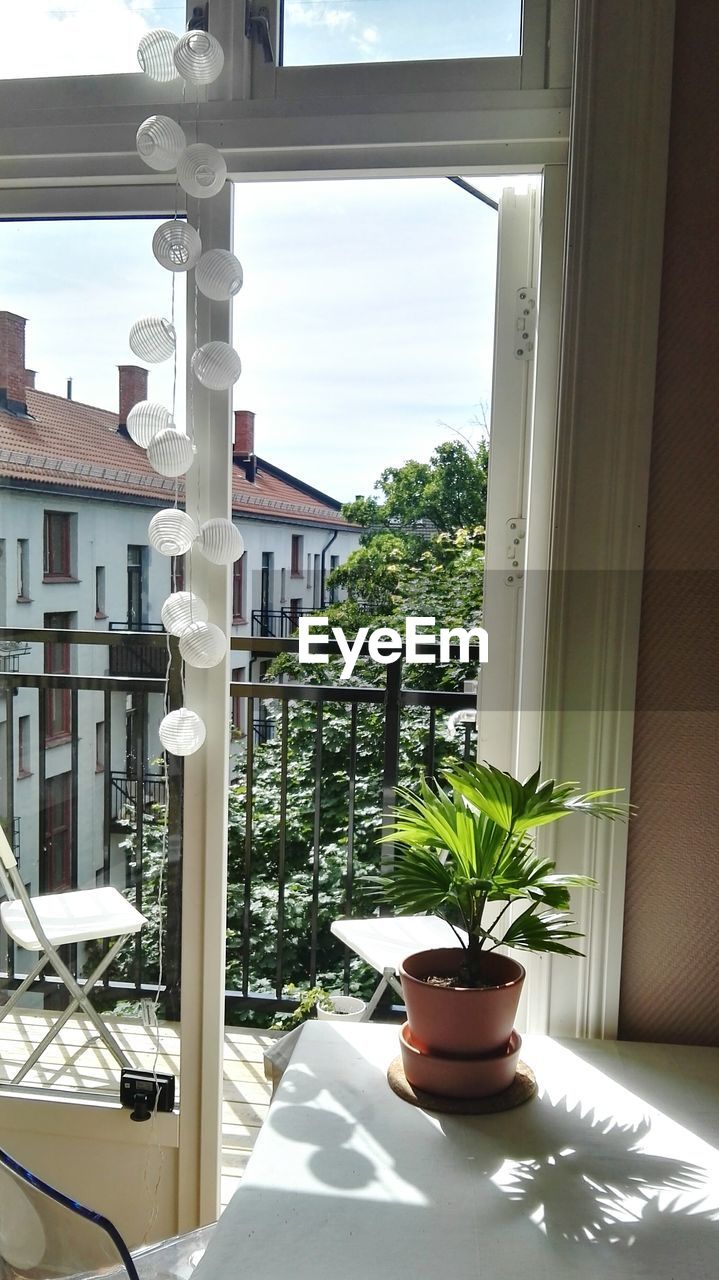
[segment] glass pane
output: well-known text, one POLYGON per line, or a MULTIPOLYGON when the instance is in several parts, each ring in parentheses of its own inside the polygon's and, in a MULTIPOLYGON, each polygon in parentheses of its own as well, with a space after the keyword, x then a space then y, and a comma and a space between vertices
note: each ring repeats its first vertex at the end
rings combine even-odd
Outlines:
POLYGON ((152 28, 166 28, 179 35, 186 27, 186 0, 22 0, 21 4, 3 4, 3 37, 0 49, 0 79, 138 72, 137 47, 143 35, 152 28))
POLYGON ((516 56, 520 53, 522 0, 455 0, 450 4, 441 4, 434 0, 283 0, 282 63, 287 66, 516 56))

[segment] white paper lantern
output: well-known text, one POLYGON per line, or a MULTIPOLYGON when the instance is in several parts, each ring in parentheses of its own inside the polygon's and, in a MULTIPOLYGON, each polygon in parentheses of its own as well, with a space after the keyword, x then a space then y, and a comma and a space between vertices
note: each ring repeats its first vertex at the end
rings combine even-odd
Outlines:
POLYGON ((224 63, 224 52, 218 40, 208 32, 193 30, 183 34, 177 42, 173 51, 173 58, 176 71, 188 82, 194 84, 206 84, 214 82, 221 73, 224 63))
POLYGON ((160 432, 154 436, 147 448, 148 460, 155 471, 167 477, 176 477, 186 474, 194 462, 195 448, 188 436, 174 428, 171 428, 160 432))
POLYGON ((161 620, 167 632, 178 637, 192 622, 206 622, 208 618, 208 608, 204 601, 194 593, 189 591, 173 592, 165 601, 161 610, 161 620))
POLYGON ((201 239, 196 229, 185 221, 174 219, 161 224, 154 233, 152 244, 153 253, 160 265, 173 272, 182 272, 190 270, 200 258, 202 250, 201 239))
POLYGON ((163 555, 174 556, 183 554, 190 548, 198 533, 195 523, 188 514, 174 507, 159 511, 151 520, 148 529, 148 536, 150 544, 163 555))
POLYGON ((212 197, 218 193, 224 185, 227 177, 227 167, 223 156, 212 146, 202 143, 196 143, 187 147, 177 159, 177 172, 179 185, 189 195, 200 199, 212 197))
POLYGON ((153 115, 144 120, 137 130, 136 139, 137 152, 143 161, 151 168, 158 171, 170 171, 176 167, 179 155, 187 147, 186 136, 181 126, 172 118, 162 115, 153 115))
POLYGON ((225 565, 231 564, 240 558, 244 551, 244 543, 241 534, 231 520, 219 517, 209 520, 202 524, 196 546, 205 558, 214 564, 225 565))
POLYGON ((157 29, 149 32, 140 40, 137 51, 137 58, 142 71, 154 80, 161 82, 170 82, 178 77, 178 70, 175 64, 173 56, 178 40, 177 34, 165 29, 157 29))
POLYGON ((179 650, 184 661, 194 668, 208 668, 217 665, 227 653, 227 638, 222 629, 213 623, 194 621, 183 631, 179 641, 179 650))
POLYGON ((178 756, 188 756, 197 751, 204 743, 206 736, 206 726, 197 713, 183 707, 166 715, 160 723, 158 733, 163 747, 172 754, 178 756))
POLYGON ((239 292, 243 283, 243 269, 238 259, 232 252, 222 249, 212 249, 202 255, 195 269, 195 281, 201 293, 212 300, 221 301, 228 301, 239 292))
POLYGON ((172 414, 161 404, 148 401, 139 401, 128 413, 126 426, 131 439, 141 447, 147 448, 156 434, 173 426, 172 414))
POLYGON ((176 345, 176 331, 169 321, 161 317, 150 316, 144 317, 133 324, 129 336, 129 345, 134 355, 146 363, 160 363, 168 359, 173 355, 176 345))
POLYGON ((239 379, 241 372, 241 362, 238 353, 226 342, 214 341, 204 344, 193 353, 191 364, 192 370, 200 383, 209 389, 218 390, 228 390, 239 379))

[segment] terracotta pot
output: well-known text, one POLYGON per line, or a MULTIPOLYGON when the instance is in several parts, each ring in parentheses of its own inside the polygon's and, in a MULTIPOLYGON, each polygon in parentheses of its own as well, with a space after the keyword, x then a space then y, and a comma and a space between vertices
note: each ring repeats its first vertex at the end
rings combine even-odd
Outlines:
POLYGON ((496 1053, 470 1058, 447 1057, 420 1051, 413 1040, 407 1022, 400 1031, 400 1047, 406 1079, 414 1088, 444 1097, 481 1098, 501 1092, 511 1086, 516 1073, 522 1041, 518 1033, 513 1031, 507 1044, 496 1053))
POLYGON ((523 966, 509 957, 491 953, 484 958, 486 976, 496 985, 478 988, 434 986, 423 980, 429 976, 448 977, 457 975, 465 952, 460 948, 438 948, 415 953, 405 958, 400 968, 401 983, 412 1040, 419 1049, 442 1055, 475 1056, 499 1051, 507 1045, 512 1031, 525 974, 523 966))

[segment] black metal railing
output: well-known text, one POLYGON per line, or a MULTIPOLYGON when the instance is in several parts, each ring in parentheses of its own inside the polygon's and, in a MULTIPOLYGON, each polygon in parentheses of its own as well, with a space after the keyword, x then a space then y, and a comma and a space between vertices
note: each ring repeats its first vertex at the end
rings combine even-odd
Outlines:
POLYGON ((251 632, 253 637, 280 639, 287 639, 297 631, 300 617, 312 615, 317 611, 309 608, 292 609, 284 607, 278 610, 253 610, 251 614, 251 632))
POLYGON ((145 773, 142 777, 130 776, 125 772, 111 771, 111 819, 114 823, 120 820, 135 822, 138 798, 141 798, 141 806, 144 812, 148 812, 154 805, 163 805, 166 801, 166 788, 164 776, 145 773))
MULTIPOLYGON (((288 983, 313 985, 323 977, 322 967, 334 947, 333 971, 340 967, 345 984, 349 977, 349 958, 329 936, 330 919, 353 912, 357 905, 364 911, 377 909, 361 892, 366 872, 375 872, 393 856, 390 846, 377 844, 377 837, 387 824, 399 783, 433 777, 440 762, 450 757, 468 759, 476 754, 476 724, 470 721, 458 725, 451 738, 446 730, 451 713, 471 709, 474 699, 465 692, 409 689, 402 684, 402 662, 387 666, 383 685, 362 685, 327 679, 327 667, 321 667, 325 684, 294 683, 285 673, 280 681, 232 682, 232 707, 243 704, 243 723, 252 725, 235 785, 244 799, 244 829, 231 833, 231 856, 236 839, 231 899, 241 891, 241 919, 233 918, 228 937, 228 968, 233 979, 226 993, 228 1016, 236 1021, 248 1008, 274 1011, 288 1006, 282 995, 288 983), (271 972, 267 970, 268 928, 275 933, 271 972), (298 820, 298 805, 304 809, 303 820, 298 820)), ((249 670, 258 659, 297 652, 297 640, 234 637, 231 649, 249 654, 249 670)))
POLYGON ((122 621, 110 621, 109 632, 123 632, 126 638, 122 644, 111 646, 109 654, 109 675, 114 676, 148 678, 163 678, 167 669, 168 659, 167 647, 148 640, 137 641, 127 638, 128 632, 164 637, 165 633, 161 623, 142 623, 130 625, 122 621))

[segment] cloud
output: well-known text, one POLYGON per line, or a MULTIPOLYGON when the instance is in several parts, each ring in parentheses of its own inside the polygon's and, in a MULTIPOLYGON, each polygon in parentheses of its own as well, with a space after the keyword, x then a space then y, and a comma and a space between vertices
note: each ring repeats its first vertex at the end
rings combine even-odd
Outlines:
POLYGON ((309 0, 308 4, 300 0, 291 0, 286 9, 286 21, 296 26, 311 27, 326 27, 334 31, 342 31, 355 26, 358 21, 357 15, 349 8, 332 3, 323 4, 321 0, 309 0))
POLYGON ((2 79, 84 74, 104 74, 138 71, 136 52, 141 37, 152 27, 165 26, 180 32, 184 27, 184 5, 178 0, 170 6, 166 3, 158 7, 144 0, 69 0, 63 4, 58 0, 26 0, 13 6, 6 1, 3 6, 2 41, 0 48, 0 75, 2 79))

